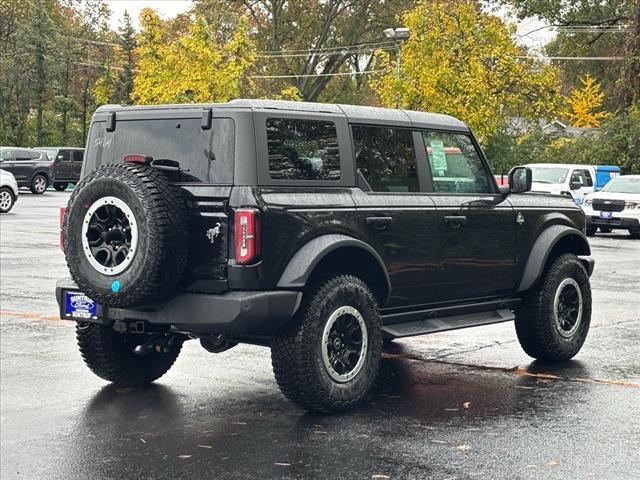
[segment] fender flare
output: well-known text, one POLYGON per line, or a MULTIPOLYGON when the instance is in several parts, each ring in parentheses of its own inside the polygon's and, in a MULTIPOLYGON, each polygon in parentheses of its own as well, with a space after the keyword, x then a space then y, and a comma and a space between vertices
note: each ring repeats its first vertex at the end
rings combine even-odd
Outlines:
POLYGON ((362 241, 355 238, 340 234, 328 234, 312 239, 296 252, 287 265, 280 278, 277 284, 277 288, 290 289, 294 289, 303 288, 317 265, 330 253, 344 247, 356 247, 368 253, 377 263, 384 275, 386 282, 387 299, 391 291, 391 284, 389 276, 384 263, 379 254, 369 245, 362 241))
MULTIPOLYGON (((519 285, 518 292, 522 292, 527 290, 533 286, 541 277, 545 266, 551 252, 556 245, 564 238, 571 236, 575 237, 576 243, 576 247, 572 253, 579 255, 591 255, 589 243, 585 235, 580 231, 572 227, 565 225, 552 225, 542 231, 536 240, 531 250, 519 285)), ((593 267, 593 262, 590 262, 588 273, 590 274, 593 267)))

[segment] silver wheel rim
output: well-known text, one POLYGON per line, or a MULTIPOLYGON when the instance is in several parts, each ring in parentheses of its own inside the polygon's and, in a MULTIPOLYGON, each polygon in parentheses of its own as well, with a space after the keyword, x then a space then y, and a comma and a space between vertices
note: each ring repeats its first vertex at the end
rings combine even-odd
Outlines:
POLYGON ((0 192, 0 209, 3 210, 8 210, 11 206, 12 202, 12 198, 10 193, 7 191, 4 191, 0 192))
POLYGON ((44 192, 46 189, 46 180, 41 176, 36 177, 36 178, 34 182, 35 190, 40 193, 40 192, 44 192))
POLYGON ((343 306, 336 309, 330 316, 324 328, 321 343, 321 347, 323 366, 331 378, 338 383, 346 383, 355 377, 363 367, 365 362, 368 346, 366 325, 364 319, 358 310, 350 306, 343 306), (345 324, 352 324, 352 332, 347 339, 338 327, 345 324), (338 353, 342 347, 347 348, 342 355, 338 353))
POLYGON ((559 285, 556 291, 554 299, 554 308, 553 313, 555 326, 560 335, 566 338, 572 337, 581 325, 583 306, 582 293, 579 285, 575 279, 571 278, 565 278, 559 285))
POLYGON ((129 206, 119 198, 108 196, 95 201, 87 211, 84 218, 81 232, 83 251, 88 261, 95 270, 103 274, 111 276, 119 274, 129 267, 135 257, 138 245, 138 233, 137 224, 133 213, 129 206))

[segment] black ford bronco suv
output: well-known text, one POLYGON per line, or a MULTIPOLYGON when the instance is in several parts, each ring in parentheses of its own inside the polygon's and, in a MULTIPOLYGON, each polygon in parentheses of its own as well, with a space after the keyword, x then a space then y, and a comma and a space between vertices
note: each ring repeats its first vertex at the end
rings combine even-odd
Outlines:
POLYGON ((346 409, 362 401, 374 386, 384 340, 514 320, 518 338, 527 355, 554 363, 572 358, 581 349, 589 328, 591 312, 590 275, 593 269, 582 210, 568 197, 529 193, 532 172, 523 166, 511 170, 509 189, 499 190, 476 140, 465 124, 449 116, 419 112, 340 105, 238 99, 225 104, 130 107, 103 105, 93 116, 82 177, 61 215, 61 241, 72 278, 58 281, 56 292, 61 318, 76 321, 78 343, 84 361, 97 376, 121 385, 142 385, 160 378, 173 365, 185 340, 196 339, 210 352, 221 352, 242 342, 270 346, 276 380, 285 396, 308 410, 326 412, 346 409))

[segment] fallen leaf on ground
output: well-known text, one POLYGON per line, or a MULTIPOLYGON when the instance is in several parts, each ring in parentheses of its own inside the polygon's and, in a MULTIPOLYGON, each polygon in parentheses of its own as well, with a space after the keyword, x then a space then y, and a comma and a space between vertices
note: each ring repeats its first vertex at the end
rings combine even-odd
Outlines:
POLYGON ((197 447, 202 448, 210 449, 213 448, 213 447, 209 445, 197 444, 197 447))
POLYGON ((375 474, 370 478, 373 480, 390 480, 391 477, 387 475, 381 474, 375 474))
POLYGON ((431 441, 432 443, 447 444, 448 442, 442 440, 432 439, 431 441))
POLYGON ((192 455, 188 454, 182 454, 178 455, 178 458, 183 459, 187 459, 192 457, 192 455))
POLYGON ((291 464, 290 463, 278 462, 274 462, 274 465, 281 466, 291 466, 291 464))
POLYGON ((140 441, 145 444, 148 443, 142 438, 140 438, 140 441))
POLYGON ((556 466, 560 465, 560 461, 555 459, 550 461, 546 464, 549 466, 556 466))
POLYGON ((471 445, 465 444, 455 447, 459 450, 462 451, 468 451, 472 449, 471 445))
POLYGON ((462 406, 464 410, 469 410, 471 406, 471 402, 467 401, 468 402, 464 402, 462 406))

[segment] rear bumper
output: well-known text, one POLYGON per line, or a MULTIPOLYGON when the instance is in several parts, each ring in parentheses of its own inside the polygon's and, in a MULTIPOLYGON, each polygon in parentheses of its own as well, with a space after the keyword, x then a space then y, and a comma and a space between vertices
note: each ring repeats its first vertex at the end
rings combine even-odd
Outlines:
POLYGON ((628 217, 616 217, 609 219, 603 219, 598 216, 586 215, 586 223, 587 227, 591 226, 596 227, 602 227, 637 230, 640 230, 640 221, 638 218, 628 217))
MULTIPOLYGON (((276 290, 274 291, 231 291, 220 294, 206 294, 186 293, 178 294, 164 303, 133 308, 114 308, 98 305, 97 318, 84 320, 109 326, 115 321, 143 321, 159 325, 171 325, 181 331, 200 334, 227 334, 231 335, 254 334, 269 334, 278 331, 295 313, 301 301, 302 291, 276 290)), ((71 278, 57 281, 56 290, 56 298, 59 306, 61 319, 74 320, 64 316, 64 291, 79 291, 71 278)))

